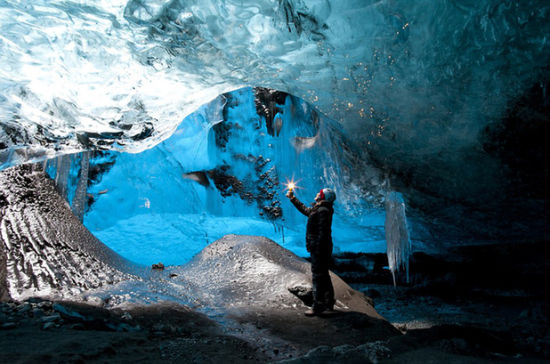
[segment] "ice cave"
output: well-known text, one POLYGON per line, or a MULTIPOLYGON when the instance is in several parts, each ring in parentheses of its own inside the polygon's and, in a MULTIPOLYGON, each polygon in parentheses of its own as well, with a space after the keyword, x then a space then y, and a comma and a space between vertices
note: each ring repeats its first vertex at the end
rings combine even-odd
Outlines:
POLYGON ((550 2, 542 0, 203 0, 23 1, 7 0, 0 5, 0 361, 33 362, 289 362, 293 363, 546 362, 550 357, 550 296, 543 282, 550 280, 550 151, 547 139, 550 134, 550 2), (287 197, 290 189, 299 200, 310 205, 323 187, 335 191, 331 236, 330 280, 334 287, 334 309, 309 318, 302 313, 318 301, 314 257, 306 248, 311 217, 304 217, 287 197))

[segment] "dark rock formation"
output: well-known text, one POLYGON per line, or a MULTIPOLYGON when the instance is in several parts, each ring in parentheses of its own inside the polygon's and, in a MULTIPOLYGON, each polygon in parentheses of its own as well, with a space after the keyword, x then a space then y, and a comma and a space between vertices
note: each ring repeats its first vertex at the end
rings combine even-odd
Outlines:
POLYGON ((282 110, 276 104, 285 104, 285 100, 288 94, 284 92, 262 87, 254 87, 256 110, 259 116, 265 120, 268 133, 273 137, 276 133, 273 121, 276 114, 282 110))

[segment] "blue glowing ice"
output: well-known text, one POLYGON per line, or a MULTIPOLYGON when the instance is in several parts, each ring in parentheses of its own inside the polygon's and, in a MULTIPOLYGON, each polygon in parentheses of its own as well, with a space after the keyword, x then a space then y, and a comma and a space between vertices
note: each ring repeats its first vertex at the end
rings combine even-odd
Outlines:
POLYGON ((267 127, 265 118, 259 117, 254 104, 254 89, 246 88, 225 95, 202 107, 183 121, 172 137, 153 148, 138 154, 117 153, 115 165, 88 191, 96 200, 85 217, 85 224, 98 238, 129 259, 142 263, 182 264, 209 244, 227 234, 242 234, 266 236, 302 256, 307 256, 304 244, 305 220, 284 197, 285 189, 283 182, 294 178, 298 184, 296 194, 306 202, 311 201, 319 189, 326 186, 334 187, 338 195, 334 225, 334 238, 336 250, 355 251, 384 251, 383 210, 374 208, 368 211, 365 196, 358 194, 358 187, 353 184, 354 172, 343 168, 349 156, 342 152, 346 141, 333 121, 321 116, 302 100, 288 96, 282 104, 276 105, 279 111, 274 118, 275 129, 272 136, 267 127), (222 176, 217 175, 220 171, 220 166, 224 167, 222 176))

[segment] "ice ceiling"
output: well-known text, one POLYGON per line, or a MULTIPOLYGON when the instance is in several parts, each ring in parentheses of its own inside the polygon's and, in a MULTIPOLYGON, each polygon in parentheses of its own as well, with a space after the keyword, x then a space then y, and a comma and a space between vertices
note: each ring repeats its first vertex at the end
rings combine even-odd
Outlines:
MULTIPOLYGON (((499 230, 509 222, 499 214, 504 210, 527 211, 537 217, 548 206, 548 193, 535 182, 548 180, 547 151, 531 140, 549 125, 545 118, 550 50, 548 43, 550 6, 546 1, 457 0, 347 1, 280 0, 172 1, 1 1, 0 8, 0 162, 1 168, 67 152, 96 147, 133 152, 144 150, 171 136, 185 116, 222 93, 248 86, 262 86, 287 92, 304 99, 332 119, 338 121, 362 158, 384 171, 397 189, 403 190, 412 208, 468 225, 473 221, 499 230), (514 138, 532 149, 518 151, 514 138), (501 224, 486 224, 488 218, 501 224)), ((531 230, 521 222, 520 231, 531 230)))

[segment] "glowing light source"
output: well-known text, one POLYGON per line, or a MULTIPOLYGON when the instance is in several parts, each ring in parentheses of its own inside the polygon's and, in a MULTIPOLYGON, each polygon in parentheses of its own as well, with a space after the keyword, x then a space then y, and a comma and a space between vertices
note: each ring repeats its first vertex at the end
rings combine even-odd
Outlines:
POLYGON ((297 181, 294 180, 294 177, 291 177, 293 178, 289 180, 287 179, 286 183, 284 183, 285 186, 287 191, 292 192, 296 189, 299 189, 300 187, 298 185, 299 180, 297 181))

